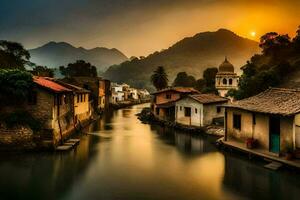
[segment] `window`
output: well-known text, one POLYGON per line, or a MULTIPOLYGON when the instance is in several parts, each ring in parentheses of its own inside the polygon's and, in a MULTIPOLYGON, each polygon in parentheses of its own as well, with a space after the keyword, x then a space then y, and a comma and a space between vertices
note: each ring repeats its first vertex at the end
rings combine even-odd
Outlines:
POLYGON ((195 110, 196 115, 198 111, 196 107, 195 110))
POLYGON ((232 85, 233 81, 232 79, 229 79, 229 85, 232 85))
POLYGON ((221 107, 217 106, 217 113, 220 113, 221 111, 221 107))
POLYGON ((182 111, 182 106, 180 106, 180 111, 182 111))
POLYGON ((254 126, 256 123, 256 116, 253 112, 252 117, 252 122, 254 126))
POLYGON ((86 100, 86 96, 87 95, 83 94, 83 99, 84 103, 86 100))
POLYGON ((79 103, 80 99, 80 95, 77 95, 77 103, 79 103))
POLYGON ((37 92, 36 91, 32 91, 29 93, 28 100, 28 104, 31 105, 36 105, 37 103, 37 92))
POLYGON ((226 85, 227 85, 227 79, 224 78, 223 80, 223 84, 226 85))
POLYGON ((236 129, 241 130, 241 115, 234 114, 233 117, 233 127, 236 129))
POLYGON ((191 108, 189 107, 184 107, 185 118, 186 117, 190 117, 191 115, 191 108))
POLYGON ((166 99, 171 99, 171 94, 166 94, 166 99))

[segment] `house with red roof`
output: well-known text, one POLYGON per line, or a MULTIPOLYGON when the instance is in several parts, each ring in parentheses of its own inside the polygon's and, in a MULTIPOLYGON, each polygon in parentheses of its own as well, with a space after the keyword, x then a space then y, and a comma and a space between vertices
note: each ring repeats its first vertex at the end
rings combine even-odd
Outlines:
POLYGON ((46 147, 55 146, 65 139, 73 131, 74 127, 74 122, 73 115, 74 111, 73 102, 73 91, 69 88, 57 83, 51 78, 34 76, 33 78, 34 86, 30 92, 27 104, 25 108, 33 117, 37 119, 43 124, 43 129, 41 139, 46 147))

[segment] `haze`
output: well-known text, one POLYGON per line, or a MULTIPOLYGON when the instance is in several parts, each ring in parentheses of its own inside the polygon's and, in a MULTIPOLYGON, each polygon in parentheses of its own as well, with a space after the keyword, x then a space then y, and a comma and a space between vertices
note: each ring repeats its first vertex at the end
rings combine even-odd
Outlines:
POLYGON ((256 40, 264 33, 274 31, 281 33, 289 33, 292 37, 300 22, 300 12, 298 12, 300 1, 258 0, 200 0, 196 1, 188 0, 158 0, 152 1, 138 0, 52 0, 0 0, 0 38, 23 43, 26 48, 34 48, 50 41, 65 41, 79 47, 92 48, 98 46, 102 46, 119 49, 128 56, 136 56, 147 55, 155 51, 167 48, 172 44, 181 39, 205 31, 214 31, 220 28, 227 28, 245 37, 256 40))

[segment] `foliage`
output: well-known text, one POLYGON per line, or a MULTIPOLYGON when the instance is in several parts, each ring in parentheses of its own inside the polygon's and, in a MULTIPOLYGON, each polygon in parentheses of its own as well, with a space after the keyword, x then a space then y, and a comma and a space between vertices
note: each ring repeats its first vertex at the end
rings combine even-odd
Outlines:
POLYGON ((6 114, 2 114, 0 117, 0 121, 4 122, 8 128, 12 128, 19 125, 28 125, 31 129, 35 131, 39 131, 40 130, 42 126, 41 122, 32 117, 28 112, 24 111, 17 111, 12 113, 6 114))
POLYGON ((21 44, 4 40, 0 40, 0 68, 5 69, 16 69, 25 70, 25 66, 29 65, 33 65, 32 64, 29 60, 30 59, 30 55, 29 53, 21 44))
POLYGON ((33 68, 32 73, 32 74, 36 76, 49 77, 53 77, 54 75, 54 69, 47 68, 46 66, 37 66, 33 68))
POLYGON ((87 62, 86 62, 83 60, 79 60, 74 63, 70 63, 67 67, 61 66, 60 65, 59 69, 62 75, 69 78, 70 77, 76 77, 80 76, 87 77, 97 77, 97 71, 96 67, 87 62))
POLYGON ((243 73, 240 79, 239 84, 239 90, 232 90, 228 92, 228 95, 233 97, 238 100, 252 96, 257 94, 271 87, 278 86, 283 80, 284 82, 284 77, 290 74, 299 68, 299 61, 297 62, 293 61, 300 58, 300 26, 297 34, 292 41, 288 35, 279 35, 278 33, 272 32, 266 34, 262 36, 260 42, 260 46, 262 50, 262 54, 258 55, 254 55, 246 65, 242 67, 243 73))
POLYGON ((27 99, 28 92, 30 89, 33 83, 32 77, 30 73, 24 71, 18 70, 8 70, 0 69, 0 104, 9 105, 13 104, 18 104, 22 103, 25 99, 27 99))
POLYGON ((188 76, 186 72, 179 72, 172 85, 176 87, 178 86, 187 87, 194 87, 196 84, 196 79, 192 76, 188 76))
POLYGON ((158 90, 164 89, 164 88, 168 87, 168 76, 165 71, 164 67, 160 66, 153 72, 153 73, 151 77, 151 81, 154 87, 158 90))

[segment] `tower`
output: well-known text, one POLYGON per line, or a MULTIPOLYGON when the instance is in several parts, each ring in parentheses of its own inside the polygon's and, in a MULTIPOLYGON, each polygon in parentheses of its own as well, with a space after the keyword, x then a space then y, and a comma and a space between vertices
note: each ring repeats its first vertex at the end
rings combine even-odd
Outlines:
POLYGON ((220 96, 225 97, 227 93, 230 89, 237 89, 238 87, 239 77, 234 71, 234 67, 227 59, 227 57, 225 57, 225 60, 219 67, 218 73, 216 75, 215 86, 218 91, 220 95, 220 96))

